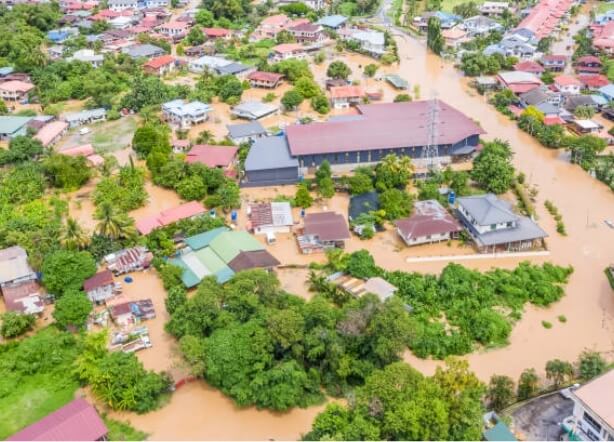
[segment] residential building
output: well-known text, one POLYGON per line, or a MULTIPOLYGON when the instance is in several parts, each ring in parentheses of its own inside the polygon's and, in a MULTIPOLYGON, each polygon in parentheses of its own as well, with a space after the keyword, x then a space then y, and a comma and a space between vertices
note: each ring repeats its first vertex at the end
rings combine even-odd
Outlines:
POLYGON ((502 251, 521 251, 538 247, 543 244, 543 239, 548 236, 540 227, 529 218, 513 213, 511 204, 489 193, 489 194, 457 198, 457 215, 474 241, 479 251, 492 253, 502 251))
POLYGON ((415 201, 414 208, 414 212, 410 217, 398 220, 395 224, 398 234, 408 246, 437 242, 446 241, 457 238, 460 233, 463 229, 457 220, 436 200, 415 201))
POLYGON ((568 127, 573 132, 579 135, 597 134, 603 129, 602 125, 592 120, 588 119, 578 119, 571 121, 568 127))
POLYGON ((409 85, 408 82, 399 76, 395 74, 389 74, 384 77, 384 79, 396 89, 403 90, 407 90, 409 85))
POLYGON ((292 214, 292 209, 289 202, 271 202, 265 203, 252 204, 248 206, 249 230, 256 234, 263 234, 269 236, 278 233, 286 233, 290 232, 294 222, 292 214))
POLYGON ((582 83, 576 78, 572 76, 568 75, 559 75, 554 78, 554 82, 553 84, 556 89, 563 94, 568 95, 576 95, 581 93, 582 87, 582 83))
POLYGON ((82 125, 90 124, 100 122, 106 120, 106 108, 97 108, 77 112, 69 113, 63 115, 62 119, 67 122, 70 128, 78 127, 82 125))
POLYGON ((138 9, 138 0, 108 0, 108 8, 112 11, 119 12, 130 9, 134 10, 138 9))
POLYGON ((614 101, 614 84, 607 84, 609 85, 604 86, 599 89, 599 93, 608 101, 614 101))
POLYGON ((162 110, 163 118, 170 123, 182 129, 187 129, 194 125, 202 123, 207 120, 209 112, 213 109, 207 104, 197 101, 187 102, 181 99, 178 99, 162 104, 162 110))
POLYGON ((175 257, 168 260, 183 269, 182 282, 188 288, 194 287, 203 279, 208 276, 214 276, 219 283, 224 283, 231 279, 236 272, 253 268, 272 269, 281 263, 266 250, 262 243, 245 231, 232 231, 226 227, 220 227, 185 239, 186 247, 175 257))
POLYGON ((304 219, 304 225, 302 231, 298 233, 297 238, 298 244, 300 249, 303 254, 319 253, 331 248, 344 248, 346 242, 350 237, 350 233, 345 218, 341 215, 334 212, 321 212, 319 213, 308 213, 304 219))
POLYGON ((273 62, 276 62, 292 58, 302 59, 306 56, 306 52, 304 47, 300 44, 296 43, 285 43, 274 46, 271 50, 272 51, 270 57, 273 62))
POLYGON ((531 10, 529 14, 518 24, 517 29, 526 29, 534 33, 538 39, 550 36, 553 32, 557 30, 562 17, 567 13, 573 4, 573 0, 540 0, 531 10))
POLYGON ((4 300, 5 310, 22 314, 39 315, 43 313, 44 309, 44 303, 42 299, 42 290, 40 285, 37 280, 30 280, 21 282, 7 283, 3 284, 1 288, 2 296, 4 300))
POLYGON ((543 66, 536 62, 531 60, 524 60, 519 62, 514 65, 514 71, 518 71, 531 73, 536 75, 540 75, 546 70, 543 66))
POLYGON ((347 30, 342 30, 338 33, 344 40, 356 42, 362 51, 374 56, 380 56, 384 54, 386 49, 385 46, 385 38, 383 32, 370 30, 366 31, 354 29, 347 30))
POLYGON ((237 62, 233 62, 220 67, 216 71, 218 75, 233 75, 240 79, 244 79, 250 74, 255 71, 255 67, 246 65, 237 62))
POLYGON ((197 163, 202 164, 210 168, 220 168, 226 171, 230 172, 233 168, 235 164, 238 151, 238 147, 234 146, 219 146, 200 144, 192 147, 190 151, 186 153, 185 161, 190 164, 197 163))
POLYGON ((109 25, 114 29, 121 30, 126 30, 132 26, 134 21, 133 17, 129 16, 122 15, 117 17, 113 18, 108 21, 109 25))
POLYGON ((577 95, 572 95, 566 96, 563 105, 566 110, 572 115, 578 107, 590 107, 597 111, 597 105, 594 100, 590 95, 579 94, 577 95))
POLYGON ((347 22, 348 18, 342 15, 328 15, 330 16, 325 16, 319 19, 316 23, 326 28, 336 30, 340 29, 345 26, 346 22, 347 22))
POLYGON ((28 131, 28 123, 33 119, 32 117, 10 116, 0 116, 0 140, 9 140, 17 136, 26 135, 28 131))
POLYGON ((267 88, 276 88, 279 84, 283 77, 283 75, 281 74, 270 72, 256 71, 251 73, 246 77, 252 87, 267 88))
POLYGON ((104 302, 113 296, 115 284, 113 278, 113 273, 108 269, 99 272, 84 281, 83 286, 84 291, 89 299, 93 302, 99 304, 104 302))
POLYGON ((67 58, 67 61, 79 61, 90 64, 92 67, 97 68, 103 64, 104 60, 104 56, 101 54, 96 54, 94 50, 88 49, 82 49, 75 52, 71 57, 67 58))
POLYGON ((161 48, 157 46, 150 44, 136 44, 122 49, 122 52, 135 59, 141 58, 145 58, 149 59, 161 56, 165 54, 165 51, 161 48))
POLYGON ((163 55, 158 57, 155 57, 146 62, 143 66, 144 71, 149 74, 158 76, 162 76, 174 71, 176 66, 176 61, 174 57, 170 55, 163 55))
POLYGON ((517 71, 507 71, 505 72, 500 72, 497 76, 497 78, 502 87, 510 89, 516 94, 522 94, 542 85, 542 81, 535 74, 527 72, 517 71))
POLYGON ((462 21, 462 18, 454 14, 449 13, 442 11, 436 11, 434 12, 428 12, 414 19, 414 23, 420 30, 425 31, 428 26, 428 22, 431 17, 434 17, 438 19, 440 23, 441 29, 451 29, 462 21))
POLYGON ((552 90, 545 86, 540 87, 534 88, 527 92, 519 95, 520 103, 522 107, 534 106, 539 107, 545 104, 549 104, 559 108, 562 101, 562 97, 560 93, 552 90))
POLYGON ((277 113, 279 109, 278 106, 272 104, 255 101, 248 101, 232 107, 231 112, 234 116, 235 115, 240 118, 251 120, 256 120, 277 113))
POLYGON ((614 55, 614 21, 611 21, 606 24, 598 28, 592 30, 592 42, 595 49, 608 56, 614 55))
POLYGON ((375 295, 383 302, 392 297, 397 290, 397 288, 379 276, 370 278, 365 281, 339 272, 337 272, 326 278, 328 282, 334 284, 348 293, 356 297, 360 297, 369 294, 375 295))
POLYGON ((49 147, 53 145, 59 141, 66 133, 68 129, 68 123, 61 121, 52 121, 41 128, 36 134, 33 138, 39 140, 44 147, 49 147))
POLYGON ((42 312, 43 308, 43 304, 40 298, 40 287, 37 281, 37 276, 29 264, 26 250, 19 246, 13 246, 0 251, 0 292, 4 299, 6 310, 11 311, 15 311, 28 314, 37 314, 42 312))
POLYGON ((52 43, 56 44, 60 44, 72 37, 79 35, 79 30, 75 27, 63 27, 65 28, 51 30, 47 33, 47 37, 52 43))
POLYGON ((263 127, 261 123, 257 121, 251 121, 246 123, 227 125, 228 133, 227 137, 234 143, 238 145, 245 143, 249 143, 251 144, 260 138, 267 136, 268 134, 267 130, 263 127))
POLYGON ((7 101, 17 101, 21 102, 27 100, 29 92, 34 89, 34 85, 31 83, 18 80, 12 80, 0 83, 0 97, 7 101))
POLYGON ((298 171, 299 161, 290 155, 287 143, 286 138, 282 136, 270 136, 256 139, 250 149, 244 165, 245 173, 242 184, 244 186, 262 186, 286 184, 291 184, 299 181, 299 173, 298 171))
POLYGON ((113 272, 116 276, 130 272, 143 270, 149 268, 150 264, 153 259, 153 255, 148 249, 143 246, 137 246, 132 248, 124 249, 118 251, 107 255, 103 258, 103 262, 107 265, 107 268, 113 272))
POLYGON ((470 40, 467 32, 463 28, 459 26, 455 26, 455 27, 448 29, 443 30, 441 34, 444 40, 446 45, 453 48, 457 48, 461 44, 470 40))
POLYGON ((598 73, 602 72, 603 68, 603 64, 600 59, 601 58, 591 55, 587 55, 578 58, 575 62, 574 67, 577 73, 598 73))
POLYGON ((212 40, 220 39, 224 40, 228 40, 232 37, 232 32, 228 29, 222 28, 203 28, 202 30, 206 38, 212 40))
POLYGON ((184 153, 188 151, 190 149, 191 145, 190 140, 185 140, 175 139, 171 141, 171 145, 173 150, 173 153, 184 153))
POLYGON ((480 13, 484 15, 491 16, 497 16, 503 14, 507 10, 511 9, 509 2, 499 1, 485 1, 480 7, 480 13))
POLYGON ((308 23, 309 19, 302 19, 292 20, 282 13, 264 18, 250 37, 251 42, 269 38, 274 40, 278 33, 291 27, 296 26, 302 23, 308 23))
POLYGON ((480 35, 484 35, 493 32, 499 32, 503 31, 503 26, 495 20, 491 18, 480 15, 465 19, 462 23, 462 27, 466 30, 468 35, 472 37, 480 35))
POLYGON ((124 327, 140 323, 142 320, 153 319, 156 317, 154 305, 151 299, 140 299, 142 300, 123 302, 107 306, 111 318, 115 324, 124 327))
POLYGON ((609 84, 609 80, 605 75, 599 74, 581 74, 576 77, 582 84, 583 89, 592 90, 597 90, 609 84))
POLYGON ((182 38, 186 36, 190 27, 189 23, 181 21, 170 21, 161 25, 157 29, 159 33, 173 39, 178 39, 182 38))
POLYGON ((36 422, 7 438, 8 441, 98 441, 107 440, 108 430, 105 424, 93 406, 89 404, 84 398, 79 398, 70 402, 62 407, 36 422))
POLYGON ((136 228, 142 235, 146 235, 150 233, 155 229, 173 224, 181 220, 194 218, 202 215, 206 213, 205 207, 199 202, 195 201, 190 201, 192 202, 185 203, 171 209, 166 209, 155 215, 145 217, 136 221, 136 228))
POLYGON ((248 75, 255 70, 254 68, 222 57, 212 56, 205 55, 196 59, 189 61, 188 68, 191 72, 197 73, 208 72, 218 75, 235 75, 240 78, 242 78, 248 75))
POLYGON ((540 61, 542 65, 546 70, 554 72, 561 72, 565 69, 567 62, 567 56, 563 55, 543 55, 540 61))
POLYGON ((342 86, 330 88, 331 103, 334 109, 338 109, 347 108, 353 105, 361 104, 366 96, 364 90, 359 86, 347 85, 349 86, 342 86))
POLYGON ((320 25, 312 23, 304 23, 293 27, 289 28, 289 32, 294 36, 295 40, 299 43, 315 43, 323 40, 325 36, 322 31, 322 27, 320 25))
POLYGON ((490 56, 498 53, 507 57, 513 56, 522 59, 531 59, 534 57, 537 50, 536 44, 532 38, 526 39, 522 34, 516 33, 510 33, 503 38, 499 43, 495 43, 488 46, 484 49, 483 54, 490 56))

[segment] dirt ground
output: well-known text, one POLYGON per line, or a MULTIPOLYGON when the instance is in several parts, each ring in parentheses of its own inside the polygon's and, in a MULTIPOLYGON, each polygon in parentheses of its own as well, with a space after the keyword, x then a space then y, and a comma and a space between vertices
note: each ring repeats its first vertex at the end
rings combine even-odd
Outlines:
POLYGON ((70 130, 57 146, 58 151, 84 144, 92 144, 97 153, 101 154, 118 151, 126 148, 131 145, 132 138, 137 127, 137 117, 133 116, 127 116, 113 121, 106 121, 75 128, 70 130), (78 132, 84 127, 91 129, 89 133, 82 135, 78 132))
POLYGON ((515 434, 525 440, 558 440, 563 431, 560 424, 564 419, 572 414, 574 404, 572 400, 565 398, 557 392, 548 396, 537 398, 527 403, 516 410, 512 414, 513 423, 512 427, 515 434))

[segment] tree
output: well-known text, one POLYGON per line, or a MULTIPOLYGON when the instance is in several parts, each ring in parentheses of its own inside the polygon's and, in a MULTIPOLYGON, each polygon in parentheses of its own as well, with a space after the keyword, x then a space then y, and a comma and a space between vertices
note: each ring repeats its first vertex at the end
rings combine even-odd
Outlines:
POLYGON ((394 99, 393 102, 408 102, 412 101, 410 94, 402 93, 401 94, 397 94, 394 99))
POLYGON ((539 379, 535 370, 531 368, 532 369, 525 369, 521 374, 519 378, 517 392, 517 396, 520 401, 525 400, 530 398, 536 395, 539 389, 539 379))
POLYGON ((380 268, 376 266, 374 259, 368 251, 364 249, 351 253, 347 265, 347 272, 354 277, 362 279, 367 279, 372 277, 379 276, 382 272, 380 268))
POLYGON ((571 151, 571 158, 572 162, 580 165, 583 169, 588 170, 592 169, 595 165, 597 154, 603 151, 607 145, 606 141, 599 137, 592 135, 584 135, 576 137, 567 137, 564 142, 566 148, 571 151))
POLYGON ((320 114, 327 114, 330 110, 330 106, 329 101, 325 95, 321 94, 315 96, 311 99, 311 103, 312 109, 320 114))
POLYGON ((96 272, 96 264, 94 259, 90 253, 85 251, 78 251, 58 250, 45 257, 41 270, 42 272, 42 281, 49 292, 59 298, 65 293, 72 290, 76 291, 80 290, 84 281, 96 272))
POLYGON ((108 202, 104 202, 96 211, 94 218, 99 221, 96 227, 96 231, 99 235, 107 237, 111 239, 132 238, 136 236, 136 229, 134 225, 134 220, 124 213, 118 213, 112 204, 108 202))
POLYGON ((271 71, 282 74, 291 84, 303 77, 313 78, 313 75, 307 61, 293 58, 281 61, 271 66, 271 71))
POLYGON ((537 47, 537 51, 544 53, 548 53, 554 40, 554 38, 550 36, 543 38, 539 40, 537 47))
POLYGON ((290 110, 294 110, 302 103, 304 99, 302 95, 297 91, 293 89, 286 92, 281 99, 281 102, 285 109, 290 110))
POLYGON ((302 17, 305 16, 314 10, 312 9, 304 3, 300 2, 292 2, 279 7, 280 10, 292 16, 302 17))
POLYGON ((342 79, 346 80, 351 75, 351 71, 349 67, 342 61, 334 61, 328 66, 327 71, 327 77, 334 79, 342 79))
POLYGON ((511 162, 512 153, 508 143, 500 140, 496 140, 491 142, 485 142, 482 150, 474 160, 473 169, 471 174, 473 179, 484 189, 489 192, 500 194, 505 192, 513 185, 515 170, 511 162))
POLYGON ((203 44, 205 41, 205 37, 203 32, 201 28, 197 26, 191 28, 186 37, 186 41, 191 45, 194 46, 203 44))
POLYGON ((572 364, 566 361, 563 361, 559 359, 555 359, 547 362, 546 367, 546 375, 547 379, 552 381, 555 388, 559 388, 561 384, 569 380, 573 377, 574 372, 572 364))
POLYGON ((443 37, 441 33, 441 26, 440 21, 436 16, 431 16, 428 21, 427 34, 427 45, 430 50, 439 56, 444 48, 444 41, 443 37))
POLYGON ((52 154, 44 159, 42 164, 43 169, 51 184, 55 187, 70 190, 78 189, 89 180, 91 174, 91 170, 87 165, 87 160, 82 156, 71 156, 59 154, 52 154))
POLYGON ((371 78, 374 77, 379 67, 375 64, 371 63, 372 64, 369 64, 364 67, 363 74, 367 77, 371 78))
POLYGON ((380 209, 384 211, 386 219, 391 220, 395 220, 409 215, 413 208, 413 199, 411 195, 404 191, 396 188, 392 188, 386 190, 380 194, 380 209))
POLYGON ((310 99, 322 95, 322 91, 316 82, 312 78, 308 77, 300 77, 294 84, 294 89, 299 93, 306 99, 310 99))
POLYGON ((306 185, 302 184, 298 184, 296 194, 294 200, 294 205, 299 207, 306 208, 312 207, 313 200, 306 185))
POLYGON ((318 186, 318 193, 324 198, 331 198, 335 193, 335 186, 333 180, 329 177, 325 177, 319 181, 318 186))
POLYGON ((581 378, 587 381, 596 377, 605 372, 607 368, 607 364, 599 352, 586 350, 580 355, 578 363, 579 371, 581 378))
POLYGON ((229 211, 230 209, 240 207, 240 189, 237 183, 233 181, 228 180, 225 184, 221 186, 217 189, 216 194, 219 198, 220 205, 225 211, 229 211))
POLYGON ((199 8, 196 13, 195 17, 195 21, 196 21, 198 25, 205 27, 210 27, 214 26, 215 22, 215 18, 212 12, 206 9, 199 8))
POLYGON ((11 139, 8 150, 0 152, 0 164, 14 163, 32 160, 43 153, 43 147, 41 142, 30 137, 20 135, 11 139))
POLYGON ((453 13, 460 16, 464 18, 474 17, 475 16, 480 15, 480 11, 476 3, 472 1, 467 2, 456 5, 453 9, 453 13))
POLYGON ((373 179, 369 171, 360 170, 356 170, 353 176, 348 179, 349 183, 350 193, 353 195, 357 195, 370 192, 374 190, 373 183, 373 179))
POLYGON ((87 233, 74 218, 68 217, 62 233, 61 242, 64 247, 71 250, 81 250, 87 248, 90 242, 90 239, 87 233))
POLYGON ((413 172, 413 167, 411 160, 408 156, 398 156, 391 154, 382 159, 375 169, 375 184, 377 189, 381 191, 394 188, 402 188, 406 187, 410 180, 413 172))
POLYGON ((216 85, 219 91, 218 95, 221 100, 226 103, 238 102, 242 95, 243 91, 243 87, 241 82, 236 76, 232 75, 224 75, 216 79, 216 85))
POLYGON ((277 44, 292 43, 296 41, 293 34, 291 33, 287 30, 282 30, 276 35, 275 40, 277 44))
POLYGON ((133 149, 141 158, 145 158, 155 147, 159 147, 170 154, 171 150, 170 141, 169 143, 168 135, 152 124, 145 124, 137 129, 133 135, 132 144, 133 149))
POLYGON ((36 319, 34 315, 27 314, 23 314, 16 312, 10 311, 1 314, 0 319, 1 323, 0 328, 0 336, 7 339, 17 337, 32 329, 36 319))
POLYGON ((510 405, 514 399, 514 382, 510 377, 506 376, 492 375, 490 381, 486 396, 487 401, 490 408, 498 412, 510 405))
POLYGON ((70 290, 65 292, 63 296, 57 301, 52 315, 58 324, 63 328, 74 328, 80 330, 84 328, 87 320, 93 308, 92 304, 84 292, 75 290, 70 290))

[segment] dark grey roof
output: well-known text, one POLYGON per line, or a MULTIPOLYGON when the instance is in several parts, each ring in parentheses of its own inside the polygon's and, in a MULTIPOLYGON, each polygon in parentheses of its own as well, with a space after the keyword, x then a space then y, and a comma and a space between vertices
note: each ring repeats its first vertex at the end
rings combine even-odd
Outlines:
POLYGON ((548 99, 548 95, 542 89, 538 87, 520 95, 520 98, 528 105, 537 105, 546 102, 548 99))
POLYGON ((517 221, 519 217, 511 211, 511 204, 498 198, 493 193, 483 195, 471 196, 458 198, 458 202, 469 214, 478 225, 485 226, 502 223, 512 222, 517 221))
POLYGON ((239 138, 266 134, 266 130, 259 121, 252 121, 251 122, 242 124, 235 124, 226 126, 228 130, 230 138, 239 138))
POLYGON ((556 106, 548 102, 544 102, 536 106, 538 110, 542 112, 545 115, 558 115, 559 113, 559 108, 556 106))
POLYGON ((166 52, 159 47, 151 44, 139 44, 124 49, 123 52, 131 57, 135 58, 144 57, 151 57, 164 54, 166 52))
POLYGON ((244 72, 250 69, 250 66, 245 65, 240 63, 232 63, 227 65, 216 68, 217 72, 221 75, 233 75, 244 72))
POLYGON ((271 136, 258 139, 252 146, 245 161, 245 170, 250 171, 276 169, 294 167, 298 168, 298 160, 290 156, 288 147, 285 136, 271 136))
POLYGON ((534 239, 544 238, 548 236, 546 232, 529 218, 527 217, 519 217, 514 228, 491 231, 481 234, 471 228, 469 229, 472 236, 478 245, 479 246, 490 246, 500 244, 505 244, 514 242, 536 240, 534 239))
POLYGON ((360 215, 364 213, 368 213, 379 209, 379 197, 377 192, 369 192, 363 194, 352 196, 350 199, 348 214, 350 219, 353 220, 357 219, 360 215))
POLYGON ((568 96, 565 102, 565 108, 572 112, 579 106, 590 106, 594 107, 596 102, 592 99, 590 95, 571 95, 573 96, 568 96))

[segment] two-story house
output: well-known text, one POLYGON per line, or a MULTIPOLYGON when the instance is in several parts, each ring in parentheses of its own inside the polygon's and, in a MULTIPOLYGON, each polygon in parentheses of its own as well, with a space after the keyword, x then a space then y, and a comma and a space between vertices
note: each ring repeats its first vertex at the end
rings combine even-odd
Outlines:
POLYGON ((583 86, 581 82, 576 78, 572 76, 568 75, 560 75, 554 78, 554 87, 560 92, 565 95, 575 95, 580 94, 583 86))
POLYGON ((199 124, 207 120, 209 112, 212 110, 209 105, 198 101, 187 103, 184 100, 178 99, 162 104, 162 108, 163 118, 170 123, 182 129, 187 129, 194 125, 199 124))

